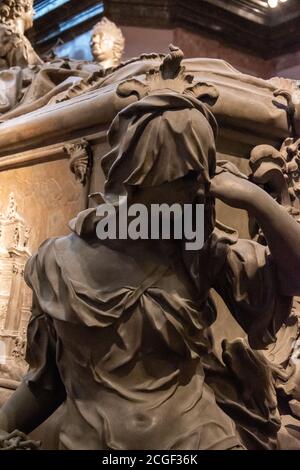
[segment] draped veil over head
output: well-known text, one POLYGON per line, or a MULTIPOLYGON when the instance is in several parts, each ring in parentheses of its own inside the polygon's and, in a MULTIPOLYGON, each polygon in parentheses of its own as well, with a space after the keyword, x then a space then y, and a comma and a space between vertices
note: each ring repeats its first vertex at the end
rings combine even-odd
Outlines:
POLYGON ((211 177, 214 173, 216 164, 215 138, 217 133, 217 125, 214 117, 207 107, 191 95, 183 95, 165 90, 161 94, 149 95, 127 107, 117 115, 110 128, 108 138, 112 149, 102 160, 102 166, 106 179, 104 196, 108 202, 117 203, 118 197, 127 195, 129 186, 153 187, 176 180, 186 175, 192 171, 201 174, 204 182, 209 185, 211 177))
POLYGON ((194 77, 185 73, 185 68, 180 65, 183 55, 181 50, 171 45, 170 52, 164 59, 159 69, 154 69, 148 72, 143 82, 135 79, 128 80, 119 85, 117 93, 122 96, 133 95, 139 99, 125 108, 116 116, 109 130, 108 139, 112 150, 102 158, 102 166, 106 179, 104 197, 107 202, 117 204, 119 196, 127 196, 130 186, 151 187, 174 181, 192 172, 200 173, 204 182, 208 187, 216 166, 216 157, 215 140, 217 133, 217 122, 206 103, 213 103, 218 97, 218 92, 214 87, 205 83, 193 83, 194 77))

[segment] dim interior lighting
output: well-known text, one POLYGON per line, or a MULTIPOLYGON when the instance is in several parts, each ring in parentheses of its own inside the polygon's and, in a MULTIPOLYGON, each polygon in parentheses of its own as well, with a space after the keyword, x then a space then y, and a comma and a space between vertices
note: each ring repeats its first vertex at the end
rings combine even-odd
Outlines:
POLYGON ((284 3, 288 1, 286 0, 268 0, 268 3, 269 7, 274 8, 276 8, 279 4, 280 3, 284 3))

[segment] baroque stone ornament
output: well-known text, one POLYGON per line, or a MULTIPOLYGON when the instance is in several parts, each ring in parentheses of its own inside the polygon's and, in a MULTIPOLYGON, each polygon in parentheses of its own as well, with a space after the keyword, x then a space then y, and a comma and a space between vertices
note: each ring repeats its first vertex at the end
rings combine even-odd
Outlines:
POLYGON ((268 80, 268 82, 275 86, 274 97, 283 97, 286 101, 287 105, 284 105, 276 99, 274 101, 274 105, 279 108, 286 110, 287 116, 288 125, 289 129, 294 137, 297 136, 297 131, 295 125, 295 117, 300 104, 300 84, 299 80, 295 80, 287 79, 279 77, 274 77, 268 80))
POLYGON ((74 174, 76 179, 83 185, 85 185, 92 169, 92 150, 90 145, 84 138, 79 142, 64 145, 65 152, 69 155, 70 161, 69 163, 70 169, 74 174))
POLYGON ((293 216, 300 223, 300 139, 288 138, 283 143, 279 150, 269 145, 259 145, 252 150, 250 158, 250 165, 252 172, 252 179, 257 183, 262 185, 274 198, 280 204, 285 207, 289 214, 293 216))
POLYGON ((30 316, 31 300, 30 292, 24 282, 24 266, 30 255, 28 247, 29 229, 26 225, 22 217, 18 214, 14 194, 10 193, 6 214, 0 214, 0 313, 0 384, 2 379, 8 379, 20 381, 26 370, 25 354, 26 334, 27 324, 30 316))
MULTIPOLYGON (((102 220, 97 208, 86 209, 70 222, 71 235, 47 239, 26 264, 24 277, 33 294, 32 313, 27 333, 27 358, 29 370, 18 389, 0 410, 0 448, 10 448, 18 432, 18 448, 29 444, 22 432, 30 432, 67 400, 68 404, 59 438, 61 449, 169 450, 276 449, 282 419, 273 369, 263 351, 276 342, 276 336, 291 314, 293 296, 300 296, 300 250, 299 246, 300 224, 265 191, 249 180, 230 163, 216 161, 217 121, 212 111, 218 104, 219 89, 186 72, 181 50, 171 45, 169 53, 153 63, 148 61, 143 74, 137 77, 121 73, 115 83, 113 107, 120 110, 115 113, 108 134, 109 152, 101 159, 105 180, 103 200, 116 202, 126 195, 128 205, 175 204, 204 204, 205 230, 203 248, 192 252, 186 249, 185 240, 169 239, 98 239, 96 228, 102 220), (219 223, 215 218, 216 198, 232 207, 248 211, 262 228, 268 247, 253 240, 240 239, 236 231, 219 223), (222 298, 247 338, 222 343, 222 359, 215 353, 212 326, 216 319, 216 308, 210 294, 213 288, 222 298)), ((19 339, 12 348, 14 358, 23 353, 23 342, 19 339)), ((19 244, 23 233, 12 230, 13 244, 19 244)))
MULTIPOLYGON (((300 139, 286 138, 279 150, 269 145, 260 145, 254 148, 250 155, 251 179, 259 185, 275 199, 298 224, 300 223, 300 139)), ((300 406, 300 353, 300 297, 295 295, 289 319, 278 332, 276 341, 263 352, 265 356, 275 369, 276 385, 278 392, 286 397, 286 401, 290 406, 290 413, 294 415, 293 404, 297 403, 296 408, 300 406)), ((250 230, 252 237, 256 239, 263 244, 267 243, 263 231, 259 229, 255 220, 250 219, 250 230)), ((300 430, 300 421, 292 423, 294 428, 300 430)), ((284 428, 284 432, 289 432, 289 425, 284 428)), ((295 414, 300 418, 299 414, 295 414)))
POLYGON ((190 95, 212 106, 219 97, 219 93, 215 87, 202 82, 195 82, 192 74, 186 73, 185 67, 181 65, 184 56, 182 51, 177 47, 170 45, 170 53, 164 57, 160 67, 151 69, 147 72, 144 80, 130 79, 123 82, 117 87, 117 94, 122 97, 127 97, 131 95, 136 95, 139 100, 160 90, 168 90, 188 96, 190 95))
POLYGON ((98 63, 102 65, 105 70, 119 65, 124 51, 125 44, 125 40, 121 30, 117 25, 105 17, 93 27, 92 31, 91 48, 94 58, 98 63))

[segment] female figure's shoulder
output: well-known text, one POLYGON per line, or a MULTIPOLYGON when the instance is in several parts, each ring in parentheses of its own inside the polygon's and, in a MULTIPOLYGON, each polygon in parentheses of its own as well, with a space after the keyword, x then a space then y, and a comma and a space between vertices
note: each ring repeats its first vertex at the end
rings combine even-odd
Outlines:
POLYGON ((32 288, 32 283, 35 278, 38 279, 41 277, 46 278, 49 271, 51 272, 56 263, 56 254, 55 245, 57 238, 49 238, 42 243, 38 249, 35 254, 30 257, 25 266, 24 277, 27 284, 32 288))

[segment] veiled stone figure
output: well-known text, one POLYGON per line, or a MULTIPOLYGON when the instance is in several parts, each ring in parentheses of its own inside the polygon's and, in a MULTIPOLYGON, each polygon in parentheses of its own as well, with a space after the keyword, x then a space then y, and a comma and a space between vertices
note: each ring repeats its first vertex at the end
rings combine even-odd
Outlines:
POLYGON ((280 424, 271 372, 252 349, 261 349, 274 341, 276 333, 289 316, 292 296, 300 293, 299 269, 300 265, 299 226, 268 194, 250 182, 229 165, 216 166, 215 141, 218 126, 208 106, 218 98, 218 91, 210 85, 194 83, 181 66, 182 52, 173 47, 159 69, 152 70, 143 84, 134 79, 120 85, 118 92, 121 96, 135 95, 138 99, 118 114, 109 131, 111 150, 102 160, 106 179, 104 199, 116 202, 118 196, 127 196, 129 204, 205 204, 205 242, 201 251, 186 251, 185 240, 137 240, 109 239, 100 241, 96 235, 96 226, 101 218, 93 207, 81 213, 70 224, 72 232, 69 236, 47 240, 27 264, 25 277, 33 292, 34 302, 28 332, 27 359, 31 367, 22 384, 0 411, 0 424, 3 447, 13 445, 17 436, 19 448, 35 446, 21 433, 10 434, 14 429, 29 433, 66 400, 66 411, 60 434, 60 449, 167 449, 270 449, 276 447, 276 437, 280 424), (216 311, 209 292, 214 287, 227 303, 233 315, 248 334, 249 345, 241 341, 224 346, 224 365, 214 357, 210 325, 215 321, 216 311), (214 207, 216 197, 232 206, 245 209, 253 214, 262 228, 268 242, 268 248, 250 240, 240 240, 235 232, 216 223, 214 207))

